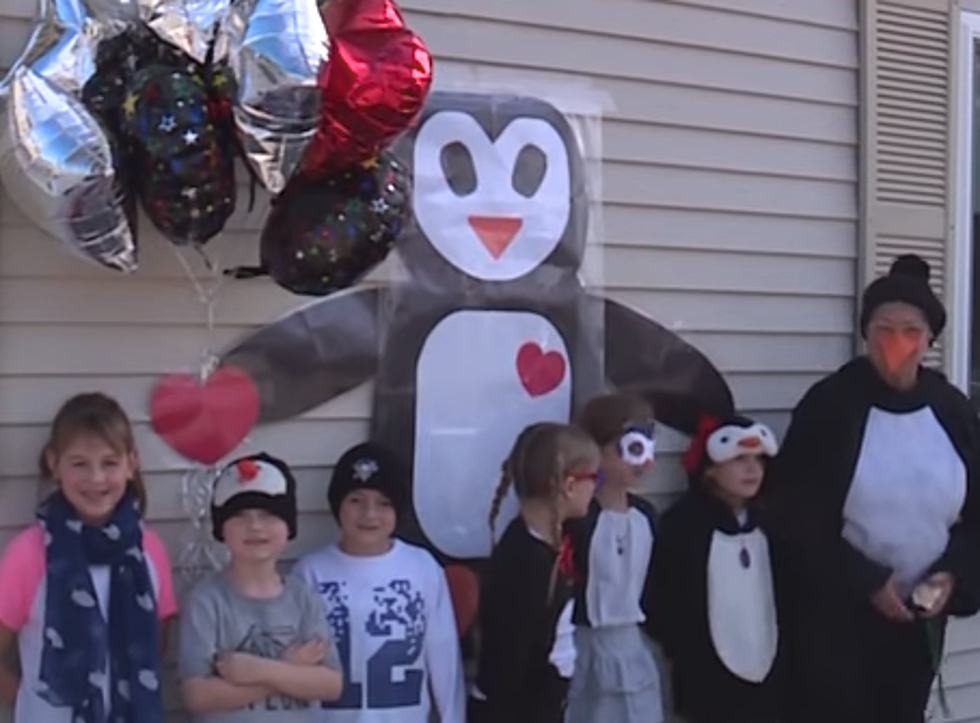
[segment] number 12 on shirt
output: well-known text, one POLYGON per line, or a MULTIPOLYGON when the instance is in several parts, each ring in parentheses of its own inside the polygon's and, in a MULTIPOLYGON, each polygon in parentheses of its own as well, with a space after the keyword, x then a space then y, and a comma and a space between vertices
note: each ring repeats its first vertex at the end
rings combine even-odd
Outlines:
POLYGON ((371 615, 364 627, 365 636, 358 641, 377 648, 366 658, 363 671, 353 670, 352 639, 349 611, 344 608, 334 609, 329 617, 334 633, 338 652, 345 675, 343 693, 337 701, 320 704, 327 709, 380 709, 413 708, 421 703, 425 673, 419 668, 405 669, 417 665, 421 656, 423 635, 416 635, 397 637, 393 634, 395 626, 386 621, 379 624, 377 617, 371 615), (398 668, 402 669, 401 681, 395 679, 398 668), (363 673, 363 680, 357 680, 359 673, 363 673))

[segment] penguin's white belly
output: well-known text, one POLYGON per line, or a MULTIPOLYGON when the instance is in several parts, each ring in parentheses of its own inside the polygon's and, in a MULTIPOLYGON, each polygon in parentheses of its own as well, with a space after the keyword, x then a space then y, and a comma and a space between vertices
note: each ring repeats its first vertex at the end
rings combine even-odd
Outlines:
MULTIPOLYGON (((464 310, 450 314, 435 326, 423 344, 416 368, 416 432, 413 478, 413 498, 416 515, 425 536, 441 552, 456 559, 487 557, 493 546, 488 520, 491 502, 500 480, 501 466, 519 432, 528 424, 541 421, 568 421, 571 411, 571 367, 564 340, 548 319, 532 312, 464 310)), ((496 522, 498 535, 516 511, 516 504, 511 493, 496 522)))
POLYGON ((753 683, 762 682, 770 672, 776 656, 778 637, 774 595, 768 541, 760 529, 741 535, 731 535, 718 531, 714 533, 710 549, 707 570, 708 617, 711 636, 718 657, 733 675, 753 683), (751 560, 748 569, 741 562, 743 544, 751 560))

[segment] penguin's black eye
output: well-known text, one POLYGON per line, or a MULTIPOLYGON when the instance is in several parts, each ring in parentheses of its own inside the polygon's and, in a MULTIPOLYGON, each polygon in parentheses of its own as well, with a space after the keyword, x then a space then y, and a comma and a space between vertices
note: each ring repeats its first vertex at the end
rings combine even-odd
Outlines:
POLYGON ((512 184, 516 192, 527 198, 531 198, 536 194, 544 180, 547 169, 547 157, 541 149, 532 145, 525 145, 518 154, 513 168, 512 184))
POLYGON ((726 444, 728 443, 730 438, 726 435, 727 436, 722 436, 720 439, 721 444, 726 444))
POLYGON ((468 148, 460 142, 453 142, 443 147, 440 160, 443 173, 452 191, 458 196, 463 197, 471 194, 477 189, 477 180, 474 160, 468 148))

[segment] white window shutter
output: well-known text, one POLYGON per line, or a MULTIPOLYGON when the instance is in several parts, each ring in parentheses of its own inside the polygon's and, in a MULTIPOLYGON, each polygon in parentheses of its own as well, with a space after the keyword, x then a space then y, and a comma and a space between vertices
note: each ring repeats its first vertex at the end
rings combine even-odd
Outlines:
MULTIPOLYGON (((917 253, 931 264, 933 287, 948 302, 946 271, 952 240, 950 218, 952 159, 952 26, 953 0, 859 0, 862 11, 861 151, 861 250, 859 254, 858 293, 873 279, 887 272, 895 257, 904 253, 917 253)), ((948 368, 942 344, 936 344, 928 363, 948 368)))

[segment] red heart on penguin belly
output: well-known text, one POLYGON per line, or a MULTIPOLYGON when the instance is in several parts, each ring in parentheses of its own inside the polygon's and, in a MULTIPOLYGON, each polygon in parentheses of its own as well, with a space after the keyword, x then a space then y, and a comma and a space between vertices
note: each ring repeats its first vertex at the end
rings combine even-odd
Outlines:
POLYGON ((150 417, 152 428, 174 451, 191 460, 208 465, 214 464, 236 447, 252 429, 258 417, 259 401, 257 390, 248 375, 234 367, 222 367, 214 371, 203 383, 197 376, 189 374, 174 374, 163 377, 154 387, 150 401, 150 417))
POLYGON ((566 370, 566 363, 562 353, 555 351, 545 352, 539 344, 532 342, 527 342, 521 346, 517 353, 516 364, 519 377, 522 385, 530 396, 535 397, 544 395, 554 390, 560 385, 564 378, 566 370))

